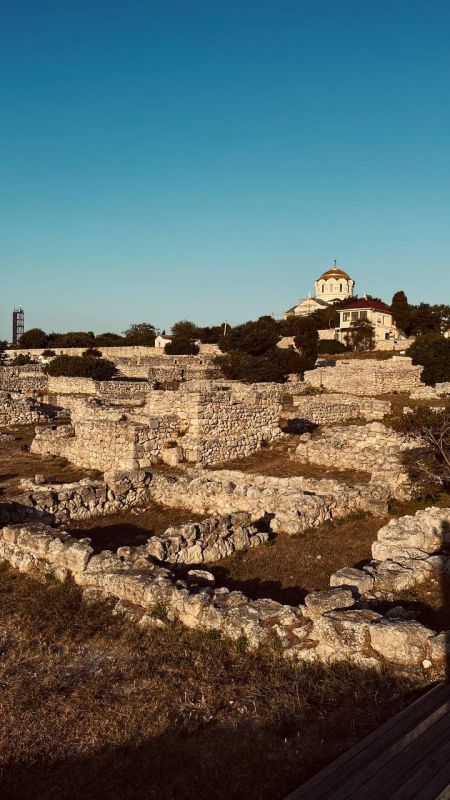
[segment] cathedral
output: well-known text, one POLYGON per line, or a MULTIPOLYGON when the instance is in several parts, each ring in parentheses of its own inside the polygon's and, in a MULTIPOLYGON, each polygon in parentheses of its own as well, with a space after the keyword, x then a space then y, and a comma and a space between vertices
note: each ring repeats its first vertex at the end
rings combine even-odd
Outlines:
POLYGON ((352 299, 355 282, 347 273, 336 266, 336 259, 332 268, 324 272, 315 282, 315 292, 313 298, 309 293, 308 297, 301 300, 293 307, 284 313, 284 319, 291 315, 300 316, 306 316, 325 307, 329 304, 339 300, 352 299))

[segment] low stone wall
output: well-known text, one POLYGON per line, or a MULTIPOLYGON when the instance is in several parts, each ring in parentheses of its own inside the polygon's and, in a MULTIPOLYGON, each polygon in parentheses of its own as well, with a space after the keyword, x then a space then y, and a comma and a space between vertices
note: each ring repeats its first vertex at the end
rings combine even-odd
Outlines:
POLYGON ((34 398, 26 397, 20 394, 5 392, 0 390, 0 426, 5 427, 20 425, 34 424, 49 420, 54 416, 49 406, 45 406, 34 398))
POLYGON ((410 395, 411 400, 438 400, 442 399, 443 400, 448 399, 450 392, 450 382, 445 382, 441 383, 438 383, 434 386, 423 385, 416 388, 410 395))
POLYGON ((239 550, 244 550, 261 544, 268 541, 269 533, 260 531, 251 524, 251 515, 242 511, 232 514, 210 518, 198 523, 190 523, 174 528, 168 528, 162 537, 152 536, 144 547, 147 553, 162 562, 184 564, 199 564, 205 562, 214 562, 226 557, 239 550))
POLYGON ((149 494, 154 501, 169 507, 183 507, 200 514, 225 514, 243 511, 250 513, 253 521, 265 517, 270 519, 270 526, 273 531, 297 534, 308 528, 315 527, 330 519, 342 517, 359 510, 382 515, 387 511, 387 494, 383 488, 363 484, 353 487, 348 486, 339 481, 298 478, 281 478, 244 473, 230 470, 203 471, 192 476, 172 477, 154 473, 149 486, 149 494))
POLYGON ((106 551, 95 556, 88 540, 76 540, 66 533, 35 523, 26 525, 11 525, 0 529, 0 557, 22 572, 53 575, 61 580, 69 574, 82 589, 98 596, 116 600, 116 610, 130 613, 141 626, 152 625, 152 614, 163 607, 169 620, 177 619, 190 628, 218 630, 234 639, 245 637, 252 648, 275 638, 284 656, 302 661, 331 660, 348 660, 361 666, 379 668, 386 664, 396 670, 423 673, 431 669, 433 676, 444 675, 447 646, 446 632, 440 635, 414 621, 388 618, 359 604, 351 590, 343 587, 307 594, 304 606, 283 605, 270 599, 251 600, 240 592, 214 588, 213 575, 207 588, 199 588, 197 572, 183 580, 177 580, 171 571, 156 564, 151 556, 144 554, 142 548, 120 548, 116 554, 106 551))
POLYGON ((388 599, 395 600, 395 593, 407 591, 426 581, 432 576, 439 577, 450 571, 449 545, 450 541, 450 508, 429 507, 414 514, 392 519, 378 531, 377 539, 372 546, 372 561, 361 569, 347 568, 339 570, 331 576, 330 585, 344 587, 358 592, 361 598, 370 602, 388 599))
POLYGON ((321 429, 320 434, 303 434, 302 439, 295 452, 294 458, 299 460, 303 463, 324 464, 340 469, 358 470, 370 473, 372 483, 387 487, 393 496, 401 498, 409 496, 409 479, 401 460, 401 452, 414 446, 410 443, 406 443, 400 435, 378 421, 362 425, 339 426, 321 429))
POLYGON ((290 412, 290 417, 305 420, 319 425, 330 424, 341 424, 351 420, 362 419, 369 421, 383 419, 385 415, 389 413, 391 408, 391 402, 383 401, 375 398, 336 393, 321 393, 313 396, 299 396, 293 397, 294 412, 290 412))
POLYGON ((67 395, 71 396, 94 397, 110 399, 111 398, 123 398, 130 397, 145 398, 146 394, 152 391, 154 385, 147 380, 123 380, 95 381, 90 378, 64 377, 66 376, 55 377, 49 376, 48 380, 47 391, 48 395, 54 395, 60 397, 67 395))
POLYGON ((27 396, 38 395, 46 391, 48 379, 40 366, 27 365, 22 367, 4 366, 0 366, 0 390, 15 393, 21 393, 27 396))
POLYGON ((384 360, 368 359, 347 359, 325 362, 320 362, 316 368, 305 372, 305 381, 312 387, 325 389, 332 392, 347 393, 365 396, 373 396, 389 393, 410 392, 421 385, 422 366, 412 366, 412 359, 402 356, 395 356, 391 359, 384 360))
POLYGON ((11 500, 0 504, 0 524, 23 522, 27 520, 43 519, 49 522, 64 523, 70 520, 81 520, 123 512, 144 505, 148 500, 148 486, 151 480, 151 475, 139 470, 108 474, 105 481, 87 478, 74 483, 62 484, 39 485, 30 480, 27 491, 11 500))

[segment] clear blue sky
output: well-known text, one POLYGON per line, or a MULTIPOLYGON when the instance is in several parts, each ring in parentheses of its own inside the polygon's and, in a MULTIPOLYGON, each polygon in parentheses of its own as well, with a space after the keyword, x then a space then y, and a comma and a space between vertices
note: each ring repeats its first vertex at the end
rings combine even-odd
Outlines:
POLYGON ((0 0, 1 22, 0 73, 1 124, 0 129, 0 338, 10 337, 10 316, 14 303, 25 305, 27 328, 114 330, 120 332, 132 322, 148 321, 165 328, 181 317, 203 324, 252 318, 265 313, 279 314, 311 289, 314 278, 336 259, 357 280, 357 289, 390 299, 394 290, 404 288, 411 301, 450 302, 450 0, 63 0, 0 0))

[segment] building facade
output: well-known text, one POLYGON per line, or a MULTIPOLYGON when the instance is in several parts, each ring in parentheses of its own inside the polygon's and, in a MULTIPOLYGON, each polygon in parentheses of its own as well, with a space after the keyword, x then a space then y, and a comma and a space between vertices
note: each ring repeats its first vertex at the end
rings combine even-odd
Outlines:
POLYGON ((374 329, 375 342, 397 338, 399 333, 395 325, 390 307, 381 302, 361 299, 339 310, 339 327, 335 330, 335 335, 338 340, 345 344, 352 329, 352 324, 360 321, 370 323, 374 329))

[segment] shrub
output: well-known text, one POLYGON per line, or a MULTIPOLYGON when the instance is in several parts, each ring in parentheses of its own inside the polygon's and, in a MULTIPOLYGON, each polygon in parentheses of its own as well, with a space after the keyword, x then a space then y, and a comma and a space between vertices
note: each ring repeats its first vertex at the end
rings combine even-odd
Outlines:
POLYGON ((408 441, 412 443, 418 442, 417 447, 404 452, 402 458, 411 479, 416 494, 426 496, 435 497, 443 488, 448 490, 450 486, 450 402, 443 407, 433 408, 422 406, 416 409, 412 413, 402 414, 392 420, 392 427, 408 441))
POLYGON ((19 354, 12 360, 11 365, 16 366, 23 366, 32 363, 32 359, 30 355, 19 354))
POLYGON ((56 354, 54 350, 50 349, 47 349, 43 351, 42 356, 46 358, 52 358, 56 356, 56 354))
POLYGON ((281 349, 276 347, 257 357, 238 351, 233 351, 215 359, 215 363, 219 365, 227 378, 249 382, 283 382, 289 374, 303 372, 305 367, 302 358, 293 348, 281 349))
POLYGON ((88 357, 95 358, 101 358, 102 354, 100 350, 96 348, 88 348, 81 354, 84 358, 88 357))
POLYGON ((323 355, 323 354, 330 355, 338 354, 346 352, 350 352, 350 348, 343 343, 336 340, 320 340, 318 346, 318 354, 323 355))
POLYGON ((105 359, 94 357, 73 356, 63 355, 55 358, 43 369, 48 375, 56 377, 62 376, 73 377, 85 377, 100 381, 109 380, 118 372, 115 366, 111 361, 105 359))
POLYGON ((413 364, 423 365, 424 369, 422 375, 422 381, 430 385, 440 382, 450 381, 450 340, 437 333, 428 333, 416 338, 415 342, 408 348, 407 355, 412 357, 413 364))
POLYGON ((172 340, 165 347, 165 353, 172 355, 194 355, 198 354, 199 350, 198 346, 191 339, 180 336, 174 336, 172 340))

